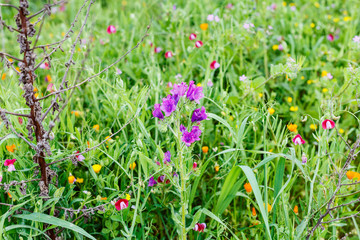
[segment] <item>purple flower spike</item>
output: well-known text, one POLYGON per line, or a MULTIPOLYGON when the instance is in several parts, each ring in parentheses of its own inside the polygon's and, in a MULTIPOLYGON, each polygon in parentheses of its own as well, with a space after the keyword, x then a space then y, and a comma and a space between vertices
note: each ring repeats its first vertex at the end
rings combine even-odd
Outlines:
POLYGON ((186 127, 185 126, 181 124, 180 126, 180 130, 183 134, 186 130, 186 127))
POLYGON ((203 90, 203 88, 201 87, 196 87, 196 84, 195 86, 194 81, 190 81, 188 90, 186 95, 189 100, 194 101, 199 104, 200 104, 199 100, 204 97, 203 90))
POLYGON ((196 141, 199 141, 200 139, 201 131, 198 126, 193 126, 193 127, 191 131, 192 132, 188 132, 182 124, 180 128, 181 132, 182 130, 183 135, 181 140, 185 143, 185 145, 189 147, 190 145, 196 141))
POLYGON ((198 126, 193 126, 191 133, 193 135, 194 141, 198 141, 200 140, 199 136, 200 137, 202 132, 199 128, 198 126))
POLYGON ((160 108, 164 113, 165 111, 165 116, 167 116, 167 117, 171 115, 171 113, 175 111, 176 109, 175 101, 174 100, 171 95, 169 95, 165 98, 163 98, 163 101, 160 108))
POLYGON ((168 152, 165 152, 164 163, 169 162, 171 162, 171 155, 170 151, 166 151, 168 152))
POLYGON ((151 177, 149 180, 148 185, 150 187, 152 187, 157 184, 157 181, 153 178, 155 177, 151 177))
POLYGON ((182 84, 174 84, 174 86, 172 90, 171 91, 170 90, 171 94, 175 95, 184 96, 186 92, 188 87, 186 83, 184 82, 180 83, 182 84))
POLYGON ((160 109, 160 104, 155 104, 154 107, 154 109, 152 113, 154 117, 159 118, 160 120, 164 119, 164 116, 161 110, 160 109))
POLYGON ((192 115, 191 121, 194 122, 199 122, 203 120, 206 120, 207 119, 207 115, 205 109, 204 105, 203 107, 202 105, 201 109, 195 109, 192 115))

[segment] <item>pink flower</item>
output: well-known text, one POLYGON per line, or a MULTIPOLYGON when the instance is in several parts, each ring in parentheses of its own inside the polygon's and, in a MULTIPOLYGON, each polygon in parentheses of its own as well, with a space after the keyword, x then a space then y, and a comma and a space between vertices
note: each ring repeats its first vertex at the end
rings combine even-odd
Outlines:
POLYGON ((247 78, 243 73, 243 75, 238 78, 240 79, 238 80, 243 81, 247 80, 247 78))
POLYGON ((207 16, 207 20, 209 21, 213 21, 214 19, 214 15, 211 14, 207 16))
POLYGON ((279 51, 283 51, 284 48, 283 48, 282 44, 279 44, 278 49, 279 51))
POLYGON ((110 34, 116 33, 116 29, 115 26, 111 25, 109 25, 107 29, 107 33, 110 34))
POLYGON ((204 231, 206 228, 206 224, 204 223, 196 223, 196 224, 193 230, 196 231, 200 232, 204 232, 204 231))
POLYGON ((128 200, 126 199, 119 199, 115 204, 116 209, 119 211, 124 209, 128 207, 128 200))
POLYGON ((233 4, 232 3, 228 3, 226 6, 227 9, 232 9, 233 8, 233 4))
POLYGON ((47 91, 52 92, 54 92, 53 85, 55 84, 51 83, 47 86, 47 91))
POLYGON ((358 36, 354 36, 354 38, 352 40, 356 43, 360 43, 360 35, 358 36))
POLYGON ((331 73, 327 73, 327 75, 326 75, 329 80, 333 79, 333 77, 331 73))
POLYGON ((221 19, 217 16, 215 16, 214 20, 216 21, 214 22, 219 22, 220 20, 221 19))
POLYGON ((18 117, 18 120, 21 125, 23 124, 23 119, 20 117, 18 117))
POLYGON ((327 119, 325 119, 322 123, 322 128, 326 130, 327 129, 333 129, 335 126, 335 122, 331 120, 327 119))
POLYGON ((165 54, 165 58, 171 58, 173 55, 174 54, 170 51, 167 51, 165 54))
POLYGON ((220 67, 220 64, 215 60, 216 61, 211 62, 210 67, 212 70, 216 69, 220 67))
POLYGON ((195 161, 193 164, 193 168, 195 171, 197 167, 197 163, 195 161))
POLYGON ((3 178, 1 174, 0 177, 0 183, 1 183, 3 178))
POLYGON ((155 53, 160 53, 162 50, 163 49, 159 47, 155 47, 154 50, 155 53))
POLYGON ((209 80, 207 84, 208 87, 212 87, 213 86, 213 82, 209 80))
MULTIPOLYGON (((78 161, 82 161, 86 159, 85 158, 84 156, 80 154, 81 155, 76 155, 76 157, 78 161)), ((78 153, 79 153, 79 151, 75 152, 78 153)))
POLYGON ((197 34, 191 33, 189 37, 190 40, 195 40, 197 36, 195 35, 197 34))
POLYGON ((47 62, 43 62, 40 66, 41 69, 49 69, 49 64, 47 62))
POLYGON ((296 146, 297 145, 305 144, 305 140, 303 140, 300 134, 297 134, 292 140, 296 146))
POLYGON ((6 161, 5 159, 4 166, 8 166, 8 171, 11 172, 16 170, 14 166, 14 164, 16 160, 17 159, 7 159, 6 161))
POLYGON ((199 40, 199 42, 198 40, 195 44, 196 48, 199 48, 203 46, 203 42, 199 40))
POLYGON ((327 37, 327 38, 330 42, 334 41, 334 36, 332 34, 328 34, 327 37))

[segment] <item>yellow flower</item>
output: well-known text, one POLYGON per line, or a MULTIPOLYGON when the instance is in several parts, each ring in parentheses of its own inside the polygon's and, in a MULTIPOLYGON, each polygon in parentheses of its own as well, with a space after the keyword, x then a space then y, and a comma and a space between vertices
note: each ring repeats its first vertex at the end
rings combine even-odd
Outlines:
POLYGON ((339 131, 339 133, 343 134, 344 133, 344 129, 340 128, 339 131))
POLYGON ((50 38, 53 38, 54 35, 51 33, 49 34, 50 38))
POLYGON ((1 79, 4 80, 5 80, 6 77, 6 73, 3 73, 1 79))
POLYGON ((263 97, 263 93, 259 93, 259 97, 262 98, 263 97))
POLYGON ((52 79, 50 75, 46 75, 46 78, 45 78, 48 82, 52 82, 52 79))
POLYGON ((333 17, 331 15, 327 15, 327 17, 329 20, 333 17))
POLYGON ((290 109, 290 111, 294 112, 298 111, 298 107, 296 106, 291 106, 290 109))
POLYGON ((14 152, 16 148, 15 144, 11 144, 13 145, 7 145, 6 148, 9 152, 14 152))
POLYGON ((287 100, 287 102, 291 103, 293 99, 291 98, 293 97, 288 97, 287 100))
MULTIPOLYGON (((272 207, 268 202, 267 207, 268 212, 270 212, 272 209, 272 207)), ((264 209, 265 207, 265 202, 264 204, 264 209)))
POLYGON ((131 198, 132 197, 128 194, 126 194, 126 198, 124 199, 127 199, 129 201, 131 198))
POLYGON ((207 146, 203 146, 202 149, 203 153, 206 153, 204 154, 208 153, 209 147, 207 146))
POLYGON ((276 111, 272 108, 269 108, 268 111, 270 115, 274 114, 275 112, 276 111))
POLYGON ((284 0, 282 3, 282 4, 284 7, 288 5, 287 4, 284 0))
POLYGON ((315 2, 314 5, 317 9, 318 8, 320 7, 320 4, 317 2, 315 2))
POLYGON ((353 20, 352 19, 352 18, 348 16, 344 17, 343 19, 345 22, 353 20))
POLYGON ((298 206, 296 204, 294 208, 294 212, 297 216, 298 212, 298 206))
POLYGON ((327 88, 323 88, 322 91, 324 93, 328 92, 328 89, 327 88))
POLYGON ((251 183, 247 183, 243 185, 245 186, 244 187, 247 193, 251 193, 252 192, 252 188, 250 184, 251 183))
POLYGON ((205 30, 204 31, 208 29, 208 24, 207 23, 204 23, 200 24, 200 26, 201 30, 205 30))
POLYGON ((340 18, 334 18, 333 21, 334 22, 336 23, 340 21, 340 18))
POLYGON ((322 78, 323 77, 327 76, 328 72, 324 70, 323 70, 321 74, 322 78))
POLYGON ((123 0, 122 3, 123 6, 126 6, 127 5, 127 1, 123 0))
POLYGON ((316 130, 317 129, 317 125, 315 124, 311 124, 310 127, 311 130, 316 130))
POLYGON ((74 176, 70 175, 68 178, 69 185, 70 184, 74 184, 74 183, 76 180, 74 176))
POLYGON ((100 128, 101 127, 97 124, 93 126, 93 129, 98 132, 100 128))
POLYGON ((202 86, 201 83, 198 83, 197 86, 200 87, 202 86))
POLYGON ((220 165, 215 165, 214 169, 215 169, 216 172, 218 172, 220 167, 218 166, 220 165))
POLYGON ((309 85, 313 83, 313 80, 307 80, 307 84, 309 85))
POLYGON ((78 178, 76 181, 76 182, 81 183, 85 182, 84 181, 84 179, 82 178, 78 178))
POLYGON ((279 46, 275 44, 275 45, 272 46, 272 49, 275 50, 273 51, 278 50, 279 46))
POLYGON ((306 78, 303 76, 301 76, 301 80, 304 80, 306 78))
POLYGON ((108 140, 106 141, 109 142, 113 139, 109 136, 108 136, 104 139, 108 140))
POLYGON ((73 114, 77 117, 79 117, 80 116, 80 112, 78 111, 72 111, 71 114, 73 114))
POLYGON ((134 162, 130 164, 129 168, 132 170, 134 170, 136 166, 136 163, 134 162))
POLYGON ((298 23, 295 23, 294 26, 297 27, 298 27, 298 23))
POLYGON ((65 36, 65 32, 62 32, 61 35, 63 38, 65 36))
POLYGON ((316 26, 314 25, 316 24, 312 23, 310 24, 311 28, 314 28, 316 26))
POLYGON ((268 151, 272 153, 273 151, 273 149, 271 149, 268 151))
POLYGON ((20 72, 20 68, 18 67, 15 68, 17 72, 20 72))
POLYGON ((97 164, 93 165, 92 167, 95 173, 99 173, 102 167, 101 165, 97 164))
POLYGON ((347 170, 346 175, 349 180, 352 180, 355 176, 356 172, 352 171, 348 171, 347 170))
POLYGON ((288 128, 290 132, 297 132, 297 125, 295 124, 291 124, 291 122, 288 126, 287 124, 287 128, 288 128))
POLYGON ((13 62, 13 59, 9 58, 8 60, 9 62, 13 62))
POLYGON ((34 95, 36 99, 39 95, 39 93, 36 93, 34 95))
POLYGON ((233 118, 235 117, 231 116, 229 117, 230 121, 233 121, 235 119, 233 118))

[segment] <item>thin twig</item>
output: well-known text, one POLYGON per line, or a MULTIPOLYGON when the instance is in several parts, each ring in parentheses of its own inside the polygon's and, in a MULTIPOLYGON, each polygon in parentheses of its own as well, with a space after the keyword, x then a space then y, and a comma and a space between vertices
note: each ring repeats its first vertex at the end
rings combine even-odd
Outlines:
POLYGON ((15 8, 18 12, 20 9, 14 5, 10 4, 6 4, 0 3, 0 6, 5 7, 10 7, 15 8))
POLYGON ((323 224, 330 223, 346 219, 354 217, 360 214, 360 212, 358 212, 354 214, 349 216, 339 218, 324 222, 321 223, 323 224))
POLYGON ((1 52, 0 53, 1 56, 5 56, 9 57, 14 60, 19 61, 23 61, 23 60, 13 56, 7 53, 1 52))
POLYGON ((59 5, 67 2, 65 1, 59 1, 61 2, 57 2, 53 4, 45 4, 46 7, 45 7, 39 11, 32 15, 28 17, 27 16, 27 20, 29 20, 34 17, 40 14, 50 8, 54 6, 59 5))
POLYGON ((30 118, 31 116, 28 114, 23 114, 11 112, 5 110, 0 108, 0 112, 3 112, 7 114, 17 116, 30 118))

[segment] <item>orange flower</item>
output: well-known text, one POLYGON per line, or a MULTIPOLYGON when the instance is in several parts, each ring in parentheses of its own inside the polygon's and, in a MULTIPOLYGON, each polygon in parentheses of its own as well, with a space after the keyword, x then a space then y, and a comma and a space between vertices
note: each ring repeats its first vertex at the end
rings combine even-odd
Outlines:
POLYGON ((252 216, 256 216, 256 214, 257 216, 256 211, 254 206, 252 209, 252 216))
POLYGON ((12 199, 12 196, 8 191, 7 193, 10 199, 11 197, 12 199))
POLYGON ((93 126, 93 129, 98 132, 100 128, 101 127, 97 124, 93 126))
POLYGON ((208 153, 209 147, 207 146, 203 146, 202 149, 203 153, 208 153))
POLYGON ((205 30, 204 31, 208 29, 208 24, 207 23, 204 23, 200 24, 200 26, 201 30, 205 30))
MULTIPOLYGON (((269 213, 272 209, 272 207, 268 202, 267 207, 269 213)), ((265 208, 265 204, 264 202, 264 206, 265 208)))
POLYGON ((101 200, 105 200, 103 201, 107 200, 107 197, 101 197, 101 200))
POLYGON ((6 73, 3 73, 1 79, 4 80, 5 80, 6 77, 6 73))
POLYGON ((16 148, 15 144, 11 145, 7 145, 6 148, 9 152, 14 152, 16 148))
POLYGON ((357 182, 358 181, 360 180, 360 173, 355 172, 354 178, 357 182))
POLYGON ((220 166, 216 164, 214 168, 216 172, 218 172, 220 167, 218 167, 220 166))
POLYGON ((294 208, 294 213, 297 214, 298 214, 298 206, 296 204, 294 208))
POLYGON ((347 178, 350 180, 354 178, 356 173, 357 172, 351 171, 347 171, 346 174, 347 178))
POLYGON ((244 187, 247 193, 251 193, 252 192, 252 188, 250 184, 251 183, 247 183, 243 185, 245 186, 244 187))
POLYGON ((288 128, 290 132, 297 132, 297 125, 295 124, 289 123, 291 124, 287 125, 287 129, 288 128))

